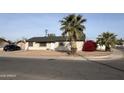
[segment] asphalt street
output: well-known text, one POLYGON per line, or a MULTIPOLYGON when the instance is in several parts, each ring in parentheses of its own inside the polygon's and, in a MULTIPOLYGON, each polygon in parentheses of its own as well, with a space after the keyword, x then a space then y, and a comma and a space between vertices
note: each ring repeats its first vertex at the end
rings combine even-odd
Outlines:
MULTIPOLYGON (((4 57, 0 57, 0 79, 3 80, 124 80, 124 59, 112 60, 98 60, 96 61, 87 59, 85 60, 66 60, 48 59, 42 59, 24 58, 18 58, 4 57)), ((120 49, 123 51, 124 53, 124 49, 120 49)))

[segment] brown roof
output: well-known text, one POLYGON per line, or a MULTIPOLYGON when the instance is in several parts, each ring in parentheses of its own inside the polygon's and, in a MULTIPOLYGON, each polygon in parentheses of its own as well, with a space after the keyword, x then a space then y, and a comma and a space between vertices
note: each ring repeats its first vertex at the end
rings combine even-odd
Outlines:
POLYGON ((8 43, 10 42, 2 38, 0 38, 0 41, 8 42, 8 43))

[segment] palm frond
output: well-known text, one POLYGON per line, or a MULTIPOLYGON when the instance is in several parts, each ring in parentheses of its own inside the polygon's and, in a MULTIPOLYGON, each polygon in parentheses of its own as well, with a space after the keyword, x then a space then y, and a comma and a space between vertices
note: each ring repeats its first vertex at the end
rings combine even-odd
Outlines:
POLYGON ((63 32, 62 35, 68 34, 68 35, 71 39, 75 39, 76 41, 81 35, 82 37, 83 32, 85 28, 84 24, 82 23, 86 22, 86 18, 85 20, 81 15, 70 14, 69 16, 65 17, 61 20, 60 19, 61 26, 60 30, 64 31, 63 32))

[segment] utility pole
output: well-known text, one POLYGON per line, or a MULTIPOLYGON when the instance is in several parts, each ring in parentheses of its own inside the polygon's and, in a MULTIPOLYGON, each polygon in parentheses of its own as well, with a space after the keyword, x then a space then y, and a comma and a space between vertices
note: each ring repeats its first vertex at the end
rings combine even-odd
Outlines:
POLYGON ((45 35, 47 38, 48 34, 48 29, 45 29, 45 35))

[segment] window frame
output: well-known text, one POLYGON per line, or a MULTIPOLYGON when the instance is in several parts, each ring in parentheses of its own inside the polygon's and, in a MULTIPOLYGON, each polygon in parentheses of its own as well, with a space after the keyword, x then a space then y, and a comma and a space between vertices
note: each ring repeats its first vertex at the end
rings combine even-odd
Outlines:
POLYGON ((47 43, 45 42, 39 42, 39 47, 46 47, 47 45, 47 43))
POLYGON ((59 42, 59 46, 65 46, 64 42, 59 42))
POLYGON ((29 42, 29 47, 33 47, 33 42, 29 42))

